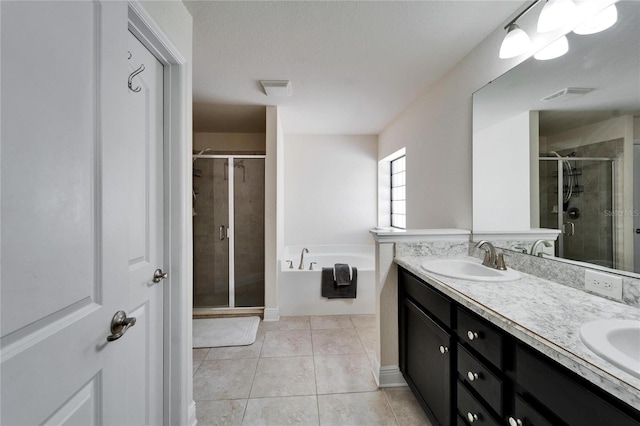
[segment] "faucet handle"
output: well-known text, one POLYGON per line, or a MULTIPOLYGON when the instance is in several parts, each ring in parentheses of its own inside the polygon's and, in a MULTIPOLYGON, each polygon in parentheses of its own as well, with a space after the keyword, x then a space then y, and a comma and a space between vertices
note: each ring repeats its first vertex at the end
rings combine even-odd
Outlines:
POLYGON ((314 264, 317 264, 317 262, 310 262, 309 270, 314 270, 313 267, 314 264))
POLYGON ((293 269, 293 261, 291 260, 287 260, 285 261, 289 263, 289 269, 293 269))
POLYGON ((496 269, 501 270, 507 270, 504 259, 504 256, 507 256, 503 253, 499 253, 497 256, 496 263, 496 269))

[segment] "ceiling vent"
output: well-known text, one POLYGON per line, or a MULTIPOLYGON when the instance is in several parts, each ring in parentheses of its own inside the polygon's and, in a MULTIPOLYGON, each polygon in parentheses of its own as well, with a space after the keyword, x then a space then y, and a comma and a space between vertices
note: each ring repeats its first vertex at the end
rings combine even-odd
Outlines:
POLYGON ((266 96, 283 97, 287 97, 292 95, 292 88, 290 80, 261 80, 260 82, 264 89, 266 96))
POLYGON ((569 100, 578 96, 584 95, 594 90, 593 88, 588 88, 568 87, 541 99, 544 101, 553 101, 560 100, 564 101, 569 100))

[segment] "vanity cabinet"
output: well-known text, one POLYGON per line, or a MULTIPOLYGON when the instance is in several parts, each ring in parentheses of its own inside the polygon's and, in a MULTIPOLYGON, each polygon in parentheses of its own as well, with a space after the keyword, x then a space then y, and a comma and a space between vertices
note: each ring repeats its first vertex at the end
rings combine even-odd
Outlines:
POLYGON ((570 426, 574 425, 587 426, 640 426, 640 412, 495 326, 487 320, 468 310, 403 268, 399 268, 399 337, 400 369, 410 387, 434 424, 451 425, 570 426))
POLYGON ((400 335, 400 368, 409 385, 428 414, 440 424, 445 425, 451 424, 452 414, 452 367, 455 363, 453 337, 450 327, 451 313, 451 304, 448 299, 431 289, 415 277, 405 274, 402 279, 399 311, 400 335))

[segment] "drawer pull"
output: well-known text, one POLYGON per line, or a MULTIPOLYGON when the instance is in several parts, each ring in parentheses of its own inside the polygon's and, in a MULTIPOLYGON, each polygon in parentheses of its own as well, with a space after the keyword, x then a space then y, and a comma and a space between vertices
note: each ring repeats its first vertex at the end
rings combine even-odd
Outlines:
POLYGON ((439 345, 439 351, 443 354, 447 353, 449 350, 449 348, 445 346, 441 345, 440 347, 439 345))
POLYGON ((474 372, 469 371, 467 374, 467 377, 470 382, 472 382, 479 379, 479 374, 474 372))
POLYGON ((471 341, 479 338, 479 334, 476 332, 474 332, 470 330, 467 332, 467 336, 470 341, 471 339, 471 341))
POLYGON ((471 423, 475 422, 475 421, 479 420, 479 419, 478 415, 470 412, 468 412, 467 415, 467 420, 471 423))
POLYGON ((522 420, 514 418, 515 417, 509 417, 508 420, 510 426, 523 426, 523 424, 522 420))

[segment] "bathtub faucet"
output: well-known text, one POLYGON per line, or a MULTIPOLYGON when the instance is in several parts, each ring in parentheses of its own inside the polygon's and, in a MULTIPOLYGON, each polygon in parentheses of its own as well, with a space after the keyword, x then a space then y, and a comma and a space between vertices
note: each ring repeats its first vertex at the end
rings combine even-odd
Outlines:
POLYGON ((303 248, 301 254, 300 263, 298 268, 299 270, 303 270, 304 268, 304 252, 309 253, 308 249, 307 248, 303 248))

